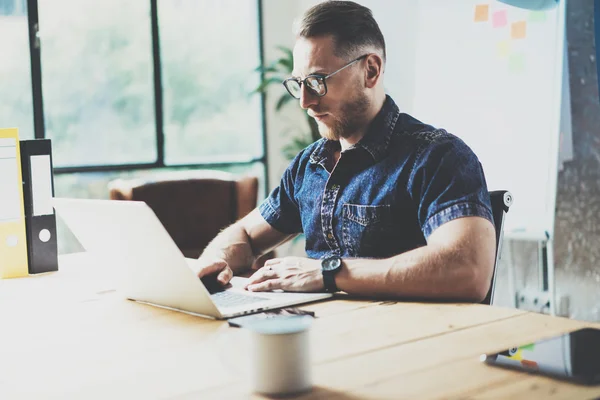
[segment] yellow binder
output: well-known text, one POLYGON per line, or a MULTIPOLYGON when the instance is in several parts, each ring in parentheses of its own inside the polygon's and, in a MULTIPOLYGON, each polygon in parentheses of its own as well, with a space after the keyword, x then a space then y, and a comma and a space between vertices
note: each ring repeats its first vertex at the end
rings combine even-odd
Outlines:
POLYGON ((18 129, 0 129, 0 278, 12 278, 28 276, 28 266, 25 219, 24 213, 23 190, 18 129))

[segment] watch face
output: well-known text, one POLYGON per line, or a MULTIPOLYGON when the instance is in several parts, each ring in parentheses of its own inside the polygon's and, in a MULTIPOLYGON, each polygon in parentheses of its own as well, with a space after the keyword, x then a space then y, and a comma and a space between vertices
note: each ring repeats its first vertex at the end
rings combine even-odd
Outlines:
POLYGON ((341 258, 337 257, 331 257, 324 259, 322 262, 322 267, 324 270, 331 271, 336 269, 340 267, 341 265, 341 258))

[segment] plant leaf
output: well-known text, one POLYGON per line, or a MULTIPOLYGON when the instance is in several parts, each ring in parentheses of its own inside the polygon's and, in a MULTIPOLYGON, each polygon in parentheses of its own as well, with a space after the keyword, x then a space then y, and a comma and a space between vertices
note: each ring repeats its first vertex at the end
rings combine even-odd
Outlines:
POLYGON ((300 151, 312 143, 311 139, 304 136, 298 137, 292 139, 291 143, 283 147, 283 153, 286 158, 291 159, 300 151))
POLYGON ((293 54, 292 50, 286 47, 282 46, 278 46, 278 48, 283 54, 284 55, 275 61, 281 66, 286 73, 291 73, 293 70, 293 54))
POLYGON ((281 108, 292 100, 295 99, 291 96, 286 92, 286 93, 281 96, 278 101, 275 108, 276 111, 280 111, 281 108))
POLYGON ((277 45, 277 49, 284 53, 286 59, 293 59, 293 54, 292 49, 286 46, 280 46, 282 45, 278 46, 277 45))
POLYGON ((267 68, 262 72, 267 73, 284 73, 285 75, 285 71, 281 71, 281 70, 282 69, 277 66, 271 66, 267 68))
POLYGON ((267 87, 272 84, 276 84, 274 83, 280 84, 283 80, 280 76, 277 76, 273 77, 265 78, 254 91, 255 92, 259 93, 261 92, 265 92, 267 87))
POLYGON ((278 62, 283 68, 282 68, 286 73, 291 74, 293 70, 293 61, 291 60, 283 59, 279 59, 278 62))
POLYGON ((259 66, 254 69, 255 72, 270 73, 281 72, 279 68, 278 67, 273 65, 268 65, 270 66, 259 66))

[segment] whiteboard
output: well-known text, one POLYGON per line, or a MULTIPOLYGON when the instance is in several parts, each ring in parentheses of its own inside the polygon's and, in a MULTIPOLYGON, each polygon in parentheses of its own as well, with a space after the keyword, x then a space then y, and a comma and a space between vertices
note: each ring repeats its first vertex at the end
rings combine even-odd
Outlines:
POLYGON ((474 151, 482 163, 489 190, 509 190, 514 196, 514 203, 506 217, 505 234, 519 236, 529 233, 535 236, 553 235, 561 112, 564 48, 564 1, 556 8, 543 12, 534 12, 509 6, 496 1, 468 0, 455 1, 441 0, 420 0, 418 4, 415 58, 415 76, 413 114, 418 118, 437 127, 443 128, 464 140, 474 151))

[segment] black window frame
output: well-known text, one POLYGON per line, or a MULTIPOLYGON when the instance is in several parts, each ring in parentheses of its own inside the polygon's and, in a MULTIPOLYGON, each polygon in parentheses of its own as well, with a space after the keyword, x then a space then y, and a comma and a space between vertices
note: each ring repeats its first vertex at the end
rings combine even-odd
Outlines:
MULTIPOLYGON (((233 166, 250 166, 256 163, 262 163, 264 170, 264 178, 268 178, 268 154, 265 108, 266 110, 266 93, 257 93, 260 97, 261 124, 263 152, 262 156, 242 161, 233 159, 229 161, 185 164, 165 164, 165 147, 162 78, 160 46, 160 36, 158 20, 158 9, 157 0, 149 0, 151 8, 151 30, 155 110, 155 125, 156 131, 157 161, 150 163, 133 163, 121 164, 60 167, 54 167, 54 174, 58 175, 65 174, 93 172, 117 172, 139 170, 201 168, 221 168, 233 166)), ((39 26, 38 0, 27 0, 27 7, 31 68, 34 132, 34 138, 39 139, 45 138, 45 130, 42 85, 41 58, 40 43, 38 37, 39 26)), ((263 7, 262 0, 256 0, 257 6, 259 50, 259 64, 264 66, 263 23, 263 7)), ((263 72, 261 72, 260 80, 264 79, 263 72)))

